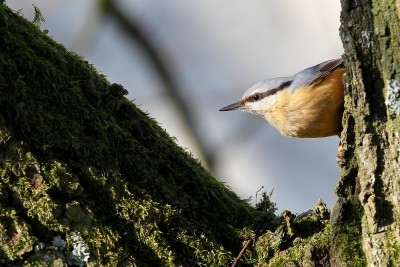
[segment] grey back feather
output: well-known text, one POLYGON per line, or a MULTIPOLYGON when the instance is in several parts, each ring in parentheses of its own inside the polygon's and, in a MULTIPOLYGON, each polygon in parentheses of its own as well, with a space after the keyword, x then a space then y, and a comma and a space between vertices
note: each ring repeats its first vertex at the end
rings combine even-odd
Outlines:
POLYGON ((311 85, 320 81, 327 76, 333 71, 339 67, 343 66, 343 59, 333 59, 305 69, 291 76, 287 77, 281 77, 270 79, 265 80, 260 82, 256 84, 246 91, 242 98, 243 99, 247 99, 256 93, 265 94, 273 93, 282 89, 286 89, 293 92, 298 88, 311 85))
POLYGON ((308 68, 301 71, 292 76, 291 76, 294 82, 288 88, 292 93, 295 89, 299 88, 317 83, 327 76, 331 74, 336 68, 343 66, 343 59, 333 59, 308 68))

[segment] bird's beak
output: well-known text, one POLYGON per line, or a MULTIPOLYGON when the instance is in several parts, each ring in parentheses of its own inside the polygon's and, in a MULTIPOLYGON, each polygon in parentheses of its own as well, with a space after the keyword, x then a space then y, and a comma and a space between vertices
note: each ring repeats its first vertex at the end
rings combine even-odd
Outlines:
POLYGON ((244 106, 244 104, 240 101, 236 103, 234 103, 232 104, 227 106, 220 109, 218 110, 221 111, 229 111, 238 109, 242 109, 244 106))

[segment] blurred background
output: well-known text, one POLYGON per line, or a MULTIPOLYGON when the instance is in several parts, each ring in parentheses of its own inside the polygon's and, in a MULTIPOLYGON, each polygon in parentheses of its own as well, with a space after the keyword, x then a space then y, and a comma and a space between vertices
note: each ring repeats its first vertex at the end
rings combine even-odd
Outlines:
POLYGON ((275 129, 259 117, 239 112, 219 112, 218 109, 239 100, 245 90, 260 80, 280 76, 289 76, 305 68, 342 55, 343 51, 338 29, 340 24, 340 3, 335 1, 305 0, 301 1, 283 0, 240 0, 236 1, 222 0, 169 0, 101 0, 39 0, 7 0, 7 6, 20 11, 29 19, 34 19, 34 5, 38 7, 45 19, 40 28, 49 30, 49 35, 72 51, 83 56, 113 83, 122 84, 129 92, 128 98, 158 121, 177 142, 200 160, 219 180, 224 182, 242 198, 256 202, 256 193, 261 189, 268 192, 273 191, 272 200, 277 203, 278 212, 288 209, 296 213, 301 213, 313 207, 321 197, 331 208, 336 200, 333 190, 341 173, 335 161, 339 137, 312 139, 298 139, 281 136, 275 129))

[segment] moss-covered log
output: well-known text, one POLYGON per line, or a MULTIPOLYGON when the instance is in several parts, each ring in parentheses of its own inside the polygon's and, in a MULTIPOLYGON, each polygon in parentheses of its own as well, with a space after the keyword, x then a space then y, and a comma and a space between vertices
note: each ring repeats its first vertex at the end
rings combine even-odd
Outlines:
POLYGON ((250 228, 261 219, 262 212, 257 211, 210 175, 200 164, 174 142, 157 123, 141 111, 130 101, 124 97, 127 92, 122 86, 108 83, 92 66, 51 39, 36 26, 0 3, 0 232, 0 265, 50 266, 67 262, 74 265, 135 266, 185 265, 227 266, 242 246, 242 228, 250 228))
POLYGON ((345 64, 347 69, 345 79, 346 88, 344 122, 345 127, 342 136, 342 142, 346 150, 344 158, 341 178, 336 190, 339 198, 332 216, 333 241, 334 255, 339 266, 398 266, 400 261, 400 141, 399 137, 400 127, 400 9, 399 1, 362 0, 358 1, 342 0, 341 27, 340 31, 345 50, 345 64))

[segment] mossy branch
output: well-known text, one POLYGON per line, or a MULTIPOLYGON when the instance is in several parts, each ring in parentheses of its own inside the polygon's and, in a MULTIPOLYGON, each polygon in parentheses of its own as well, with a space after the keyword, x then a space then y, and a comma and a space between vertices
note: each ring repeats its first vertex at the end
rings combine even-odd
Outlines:
POLYGON ((261 202, 254 208, 239 198, 222 183, 218 181, 184 150, 156 123, 124 96, 128 93, 121 85, 111 84, 88 63, 51 39, 35 25, 12 11, 1 2, 0 10, 0 264, 8 266, 52 266, 56 265, 119 266, 226 266, 232 264, 244 241, 252 236, 253 246, 245 252, 239 264, 243 266, 263 265, 274 266, 290 263, 328 262, 329 258, 329 211, 321 201, 313 211, 299 216, 286 212, 280 217, 275 216, 275 204, 271 202, 270 195, 264 193, 261 202), (260 222, 264 222, 257 239, 252 229, 260 222))
POLYGON ((154 266, 160 264, 173 266, 177 264, 190 265, 197 263, 209 266, 226 265, 233 260, 232 252, 240 248, 242 227, 249 226, 262 215, 207 172, 198 161, 177 145, 154 120, 150 118, 125 97, 127 92, 121 85, 111 84, 88 63, 52 40, 37 27, 9 9, 4 4, 0 4, 0 91, 0 170, 1 174, 0 187, 0 230, 0 259, 10 264, 22 264, 34 266, 45 259, 39 256, 51 254, 50 260, 54 262, 59 260, 76 263, 77 257, 85 264, 154 266), (66 241, 66 248, 62 250, 53 244, 56 236, 66 241), (78 245, 86 251, 76 251, 78 245))

